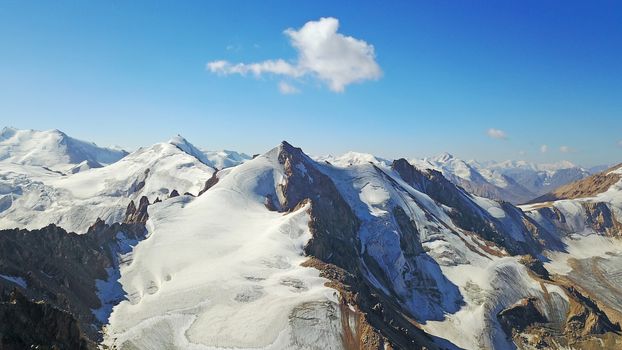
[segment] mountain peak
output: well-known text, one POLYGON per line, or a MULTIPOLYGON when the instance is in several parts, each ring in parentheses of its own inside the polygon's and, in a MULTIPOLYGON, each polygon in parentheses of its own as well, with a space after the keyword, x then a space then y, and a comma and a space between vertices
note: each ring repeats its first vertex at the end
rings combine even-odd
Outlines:
POLYGON ((281 141, 280 145, 279 145, 281 149, 285 150, 287 152, 293 152, 297 150, 300 151, 302 149, 295 147, 288 142, 284 140, 282 141, 281 141))
POLYGON ((9 138, 13 136, 17 131, 17 129, 12 127, 8 127, 4 126, 0 132, 0 140, 8 139, 9 138))
POLYGON ((456 158, 451 154, 447 152, 445 152, 433 158, 436 161, 444 163, 454 159, 456 158))
POLYGON ((295 155, 305 154, 304 153, 301 148, 296 147, 290 144, 289 142, 285 141, 281 141, 281 142, 277 148, 279 153, 285 153, 295 155))
POLYGON ((179 134, 170 139, 168 143, 178 148, 182 151, 196 158, 203 163, 207 165, 212 166, 212 162, 207 158, 203 151, 202 151, 195 146, 182 136, 179 134))
POLYGON ((54 129, 52 129, 48 131, 48 132, 60 135, 61 136, 66 137, 67 135, 67 134, 60 130, 56 128, 54 129))
POLYGON ((190 144, 189 141, 180 134, 176 134, 175 136, 170 139, 169 139, 168 143, 175 145, 180 144, 190 144))

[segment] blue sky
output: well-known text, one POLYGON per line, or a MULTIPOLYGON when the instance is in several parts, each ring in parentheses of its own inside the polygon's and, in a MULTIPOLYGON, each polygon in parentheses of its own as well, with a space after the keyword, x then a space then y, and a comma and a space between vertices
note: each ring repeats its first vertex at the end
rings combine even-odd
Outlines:
POLYGON ((434 155, 446 151, 467 159, 524 159, 541 162, 567 159, 586 166, 622 161, 622 1, 406 1, 402 2, 308 1, 196 1, 4 1, 0 2, 0 124, 33 129, 59 128, 71 135, 104 145, 115 144, 130 148, 162 141, 179 132, 196 145, 214 149, 233 149, 249 153, 261 153, 285 139, 313 154, 340 153, 351 150, 371 153, 390 158, 434 155), (372 47, 382 76, 347 85, 338 93, 312 69, 299 76, 219 74, 206 68, 208 62, 252 63, 281 59, 297 69, 298 53, 285 29, 300 30, 301 26, 327 16, 339 20, 339 32, 372 47), (278 90, 282 82, 299 92, 285 95, 278 90))

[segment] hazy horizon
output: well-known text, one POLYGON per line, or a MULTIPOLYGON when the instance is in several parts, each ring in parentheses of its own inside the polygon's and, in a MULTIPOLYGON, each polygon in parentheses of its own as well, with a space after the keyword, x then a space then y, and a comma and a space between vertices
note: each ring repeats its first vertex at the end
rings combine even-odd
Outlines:
POLYGON ((540 165, 555 164, 566 162, 570 162, 577 166, 588 169, 591 168, 597 168, 605 166, 611 166, 618 163, 606 163, 590 165, 586 165, 572 162, 567 159, 562 159, 551 162, 535 162, 520 158, 512 159, 487 159, 465 158, 461 157, 457 154, 445 151, 435 154, 419 155, 421 154, 408 155, 386 156, 352 149, 341 152, 332 152, 319 154, 307 151, 305 146, 293 143, 288 140, 275 141, 272 146, 262 150, 254 150, 248 151, 232 148, 215 148, 207 147, 190 139, 179 133, 172 135, 168 138, 131 148, 122 146, 117 144, 100 144, 78 136, 69 134, 64 131, 57 128, 45 130, 29 129, 22 129, 12 126, 0 126, 0 128, 13 128, 17 130, 51 131, 56 129, 68 136, 86 142, 91 142, 100 147, 104 147, 123 150, 129 153, 131 153, 141 148, 149 147, 158 143, 167 142, 176 136, 180 136, 193 145, 204 151, 231 151, 252 156, 258 154, 263 154, 278 146, 282 142, 287 142, 291 144, 295 147, 301 148, 305 153, 313 157, 340 156, 350 152, 370 154, 378 158, 390 161, 401 158, 411 159, 419 159, 439 157, 446 155, 451 155, 452 157, 466 161, 475 161, 483 163, 490 162, 494 163, 508 161, 526 162, 540 165))
POLYGON ((621 3, 607 2, 586 3, 576 2, 466 3, 410 2, 385 4, 320 2, 297 4, 285 2, 188 2, 183 4, 138 2, 71 2, 27 3, 10 1, 0 4, 0 33, 4 54, 0 56, 2 125, 41 130, 58 128, 69 135, 101 145, 117 145, 130 149, 165 141, 178 133, 200 147, 259 153, 285 140, 314 155, 339 154, 349 151, 369 153, 385 158, 433 156, 447 151, 462 159, 491 160, 525 160, 542 164, 567 160, 585 167, 621 162, 622 140, 622 49, 618 41, 622 36, 621 3))

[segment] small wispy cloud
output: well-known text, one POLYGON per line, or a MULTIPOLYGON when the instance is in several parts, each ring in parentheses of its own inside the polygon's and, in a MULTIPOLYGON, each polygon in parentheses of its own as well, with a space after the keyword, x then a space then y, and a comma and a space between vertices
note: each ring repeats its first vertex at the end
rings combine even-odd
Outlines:
POLYGON ((339 19, 329 17, 305 23, 299 30, 289 28, 283 32, 289 39, 291 44, 298 53, 297 59, 292 62, 281 59, 269 60, 253 63, 234 63, 224 60, 209 61, 205 67, 212 73, 223 75, 239 74, 243 76, 251 74, 257 77, 266 74, 282 75, 292 78, 299 78, 306 76, 316 78, 327 85, 332 92, 343 92, 348 85, 369 80, 378 80, 383 73, 376 61, 374 47, 366 42, 337 32, 339 27, 339 19))
POLYGON ((573 150, 568 146, 567 146, 563 145, 565 146, 560 146, 559 151, 562 153, 569 153, 573 150))
POLYGON ((540 146, 540 152, 543 153, 547 153, 548 151, 548 145, 544 144, 540 146))
POLYGON ((278 88, 281 93, 286 95, 291 94, 296 94, 300 92, 300 90, 294 86, 284 81, 280 81, 278 85, 278 88))
POLYGON ((622 140, 618 141, 617 145, 620 147, 622 147, 622 140))
POLYGON ((487 130, 487 135, 492 138, 497 139, 507 139, 507 135, 505 131, 499 129, 491 128, 487 130))

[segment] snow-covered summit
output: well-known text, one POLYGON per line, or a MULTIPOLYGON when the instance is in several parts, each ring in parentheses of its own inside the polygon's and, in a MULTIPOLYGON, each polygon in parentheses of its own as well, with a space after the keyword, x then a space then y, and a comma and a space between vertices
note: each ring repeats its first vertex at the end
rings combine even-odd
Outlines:
POLYGON ((203 150, 196 147, 183 137, 181 135, 177 135, 167 142, 174 145, 189 154, 195 157, 205 164, 217 169, 222 169, 232 167, 240 164, 252 158, 245 154, 234 151, 224 150, 219 151, 203 150))
POLYGON ((0 162, 46 167, 57 171, 66 172, 71 170, 98 167, 114 163, 128 154, 126 151, 117 149, 100 147, 93 143, 79 140, 71 137, 59 130, 38 131, 34 130, 22 130, 5 126, 0 133, 0 162), (82 168, 75 168, 78 164, 82 168))
POLYGON ((373 155, 368 153, 364 153, 351 151, 338 156, 329 155, 323 156, 318 156, 313 158, 317 161, 327 162, 333 165, 341 167, 346 167, 356 165, 366 164, 370 163, 372 164, 388 166, 390 163, 390 161, 373 155))
POLYGON ((434 162, 443 163, 449 162, 455 158, 453 155, 447 152, 445 152, 441 154, 431 158, 430 160, 434 162))
POLYGON ((179 134, 174 137, 167 142, 177 147, 188 154, 195 157, 203 163, 211 166, 209 159, 205 155, 204 153, 183 137, 179 134))

